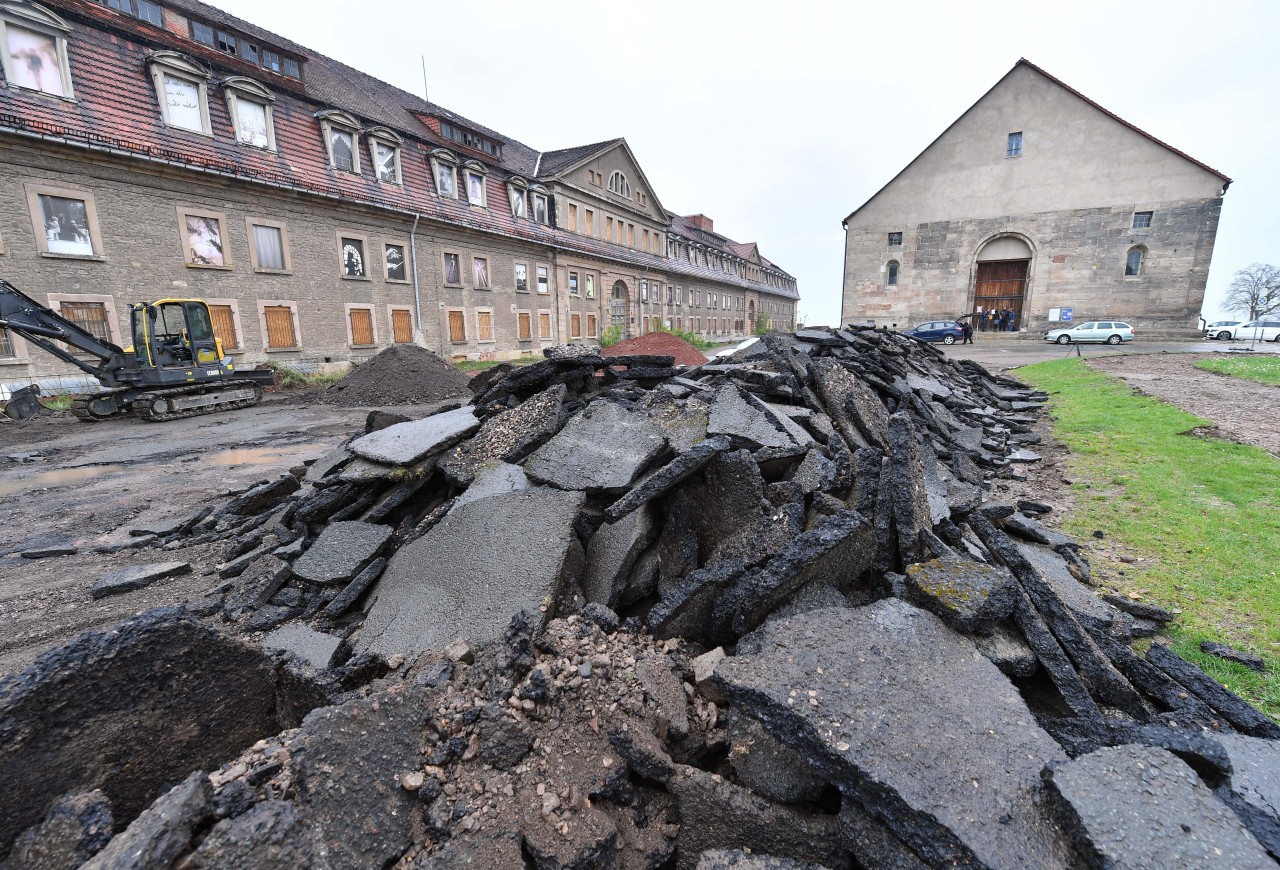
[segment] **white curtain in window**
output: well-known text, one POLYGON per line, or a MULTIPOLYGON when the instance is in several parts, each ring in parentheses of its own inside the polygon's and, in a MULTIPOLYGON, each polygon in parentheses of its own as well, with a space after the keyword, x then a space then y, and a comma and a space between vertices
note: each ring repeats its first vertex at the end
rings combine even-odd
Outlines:
POLYGON ((257 252, 258 265, 259 269, 272 269, 281 270, 285 269, 282 235, 279 228, 270 226, 253 225, 253 231, 255 248, 257 252))

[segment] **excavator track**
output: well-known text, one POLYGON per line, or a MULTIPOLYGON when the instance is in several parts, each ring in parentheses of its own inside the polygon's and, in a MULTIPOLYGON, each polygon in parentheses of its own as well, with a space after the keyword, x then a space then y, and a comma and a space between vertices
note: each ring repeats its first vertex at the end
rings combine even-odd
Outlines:
POLYGON ((125 413, 125 409, 117 401, 129 388, 117 388, 96 393, 73 396, 71 411, 81 422, 95 422, 119 416, 125 413))
POLYGON ((191 386, 146 391, 134 397, 129 405, 131 411, 146 421, 159 422, 192 417, 253 406, 260 402, 263 396, 261 384, 246 380, 220 383, 215 385, 191 386), (237 391, 247 389, 253 391, 251 396, 230 401, 213 403, 197 407, 177 410, 164 410, 167 405, 166 399, 200 395, 205 393, 237 391))

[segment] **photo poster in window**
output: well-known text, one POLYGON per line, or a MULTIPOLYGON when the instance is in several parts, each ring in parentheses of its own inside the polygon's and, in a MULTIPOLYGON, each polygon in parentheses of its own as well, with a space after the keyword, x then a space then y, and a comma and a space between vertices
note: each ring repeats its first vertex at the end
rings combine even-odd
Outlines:
POLYGON ((528 292, 527 273, 527 268, 526 264, 518 263, 515 266, 516 288, 518 292, 528 292))
POLYGON ((586 298, 592 299, 595 298, 595 287, 594 276, 588 273, 585 277, 585 292, 586 298))
POLYGON ((197 83, 165 74, 164 83, 168 122, 170 126, 197 132, 203 132, 203 126, 200 105, 199 87, 197 83))
POLYGON ((487 259, 477 257, 473 259, 473 275, 475 287, 481 289, 488 289, 489 283, 487 259))
POLYGON ((446 284, 455 285, 461 285, 460 270, 460 262, 458 254, 450 254, 446 253, 444 256, 444 263, 445 269, 444 280, 446 284))
POLYGON ((335 169, 346 171, 354 171, 354 152, 352 134, 343 130, 331 129, 330 134, 331 145, 335 169))
POLYGON ((534 218, 536 222, 544 224, 548 223, 547 199, 543 196, 535 196, 534 201, 535 214, 534 218))
POLYGON ((579 280, 578 273, 574 272, 568 272, 568 287, 570 295, 579 295, 579 280))
POLYGON ((474 204, 483 204, 484 200, 484 178, 480 174, 468 172, 467 175, 469 201, 474 204))
POLYGON ((238 140, 243 144, 265 149, 269 147, 266 106, 246 99, 236 99, 238 140))
POLYGON ((35 90, 61 97, 65 96, 55 38, 9 25, 6 28, 9 55, 13 77, 12 85, 35 90))
POLYGON ((537 268, 537 281, 539 294, 549 294, 549 278, 547 268, 541 266, 537 268))
POLYGON ((456 197, 454 182, 455 182, 454 168, 447 165, 439 165, 437 171, 437 182, 439 195, 446 197, 456 197))
POLYGON ((526 213, 526 204, 523 191, 512 187, 509 191, 509 197, 513 216, 519 218, 525 217, 526 213))
POLYGON ((375 146, 378 164, 377 168, 379 180, 393 183, 397 182, 396 171, 396 149, 379 141, 375 146))
POLYGON ((41 194, 39 198, 49 252, 85 256, 92 256, 94 252, 88 226, 86 201, 41 194))
POLYGON ((403 245, 386 244, 384 251, 384 256, 387 280, 400 282, 407 280, 407 271, 403 245))
POLYGON ((341 243, 343 263, 343 276, 361 278, 366 277, 366 273, 363 243, 360 239, 342 238, 341 243))
POLYGON ((194 265, 222 267, 226 265, 223 245, 221 221, 217 218, 190 214, 185 216, 185 227, 187 242, 187 262, 194 265))

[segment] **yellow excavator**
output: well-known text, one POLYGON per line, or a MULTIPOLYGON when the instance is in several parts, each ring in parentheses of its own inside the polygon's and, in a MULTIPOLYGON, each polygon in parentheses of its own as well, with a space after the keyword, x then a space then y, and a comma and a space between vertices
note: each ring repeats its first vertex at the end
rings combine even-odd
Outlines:
MULTIPOLYGON (((165 421, 255 405, 262 399, 263 387, 272 384, 271 371, 236 371, 234 363, 225 356, 220 340, 215 336, 207 303, 198 299, 163 299, 129 305, 133 346, 124 349, 95 335, 24 294, 7 281, 0 279, 0 326, 97 378, 104 390, 74 397, 72 411, 81 421, 97 421, 129 412, 150 421, 165 421)), ((17 416, 28 416, 36 410, 33 387, 26 402, 17 402, 17 416)))

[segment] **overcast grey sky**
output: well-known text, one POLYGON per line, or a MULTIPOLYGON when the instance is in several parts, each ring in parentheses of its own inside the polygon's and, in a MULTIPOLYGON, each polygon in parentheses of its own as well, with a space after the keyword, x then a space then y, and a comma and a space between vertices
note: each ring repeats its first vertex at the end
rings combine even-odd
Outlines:
POLYGON ((798 278, 802 316, 810 323, 834 323, 839 315, 843 243, 840 220, 882 187, 1023 56, 1123 118, 1235 179, 1225 199, 1204 311, 1212 319, 1234 271, 1256 261, 1280 263, 1280 3, 1243 0, 1118 4, 1113 1, 1018 5, 1005 2, 713 2, 654 0, 624 3, 508 0, 462 3, 213 0, 219 7, 412 92, 423 93, 422 58, 425 54, 430 99, 537 149, 549 150, 625 136, 666 208, 681 214, 704 212, 732 239, 759 242, 762 252, 798 278))

